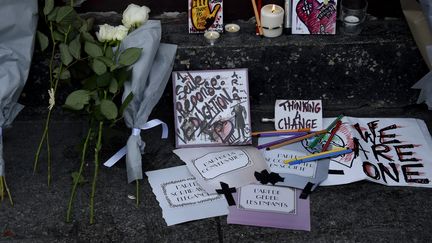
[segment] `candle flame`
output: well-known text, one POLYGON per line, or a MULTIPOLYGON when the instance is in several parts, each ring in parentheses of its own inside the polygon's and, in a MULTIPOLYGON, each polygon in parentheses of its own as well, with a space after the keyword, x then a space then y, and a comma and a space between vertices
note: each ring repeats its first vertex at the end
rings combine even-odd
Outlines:
POLYGON ((274 13, 276 10, 276 6, 274 3, 272 6, 271 12, 274 13))

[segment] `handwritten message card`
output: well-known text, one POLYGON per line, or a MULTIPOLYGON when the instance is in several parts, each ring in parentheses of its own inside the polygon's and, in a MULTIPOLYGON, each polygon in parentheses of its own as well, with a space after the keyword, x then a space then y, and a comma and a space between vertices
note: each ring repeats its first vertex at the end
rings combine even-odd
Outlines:
MULTIPOLYGON (((307 141, 287 145, 277 149, 269 150, 261 150, 271 172, 278 173, 284 180, 276 183, 276 185, 287 186, 302 189, 309 183, 313 183, 312 191, 323 181, 327 179, 330 160, 326 159, 320 160, 316 162, 311 162, 294 165, 285 164, 284 161, 292 158, 296 158, 308 155, 316 151, 310 150, 307 146, 307 141)), ((266 137, 258 139, 258 144, 265 144, 279 139, 281 138, 266 137)))
POLYGON ((321 100, 276 100, 275 107, 275 130, 285 130, 305 128, 309 128, 312 130, 322 130, 322 104, 321 100))
POLYGON ((215 193, 208 193, 198 184, 196 180, 188 170, 186 166, 179 166, 166 169, 145 172, 149 179, 150 184, 162 210, 163 217, 165 220, 168 226, 188 221, 212 217, 224 215, 228 213, 228 205, 224 197, 215 193))
POLYGON ((229 212, 227 220, 228 224, 239 224, 261 226, 289 229, 304 230, 310 231, 310 207, 308 199, 299 199, 299 191, 294 188, 264 185, 251 184, 240 188, 239 193, 233 194, 237 204, 229 207, 229 212))
POLYGON ((251 144, 251 125, 249 101, 248 80, 248 76, 247 69, 226 69, 222 70, 186 71, 173 72, 172 78, 174 89, 174 99, 176 147, 188 147, 206 145, 238 145, 251 144))
POLYGON ((336 30, 336 20, 337 4, 337 0, 293 0, 292 15, 292 34, 335 34, 336 30))
MULTIPOLYGON (((342 124, 332 141, 333 145, 353 148, 353 152, 331 160, 329 177, 321 185, 332 185, 343 184, 365 179, 371 181, 390 186, 403 186, 432 187, 432 152, 431 148, 432 140, 426 125, 422 120, 407 118, 366 118, 344 117, 342 124)), ((333 119, 325 119, 325 124, 329 124, 333 119)))
POLYGON ((256 181, 254 174, 255 171, 261 171, 268 168, 260 151, 253 147, 204 147, 202 148, 191 148, 177 149, 173 151, 176 154, 185 162, 191 172, 196 178, 198 182, 207 192, 212 193, 221 187, 219 182, 223 182, 227 184, 231 187, 238 187, 249 184, 256 181))

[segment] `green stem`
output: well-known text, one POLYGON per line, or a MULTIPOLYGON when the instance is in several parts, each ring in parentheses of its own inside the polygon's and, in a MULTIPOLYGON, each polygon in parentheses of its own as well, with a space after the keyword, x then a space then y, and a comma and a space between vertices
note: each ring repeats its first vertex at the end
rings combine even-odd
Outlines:
POLYGON ((49 188, 51 181, 51 152, 49 140, 49 134, 47 129, 46 138, 47 154, 47 182, 49 188))
POLYGON ((139 180, 136 180, 136 205, 138 208, 139 204, 139 180))
MULTIPOLYGON (((37 167, 38 169, 38 164, 41 150, 43 145, 46 140, 47 135, 50 121, 51 113, 52 110, 49 110, 47 116, 46 121, 45 119, 45 124, 42 136, 38 146, 37 151, 35 155, 35 157, 33 169, 33 173, 36 173, 37 167)), ((48 143, 47 146, 49 146, 48 143)))
POLYGON ((5 176, 0 176, 0 197, 2 201, 4 198, 4 191, 6 191, 8 195, 9 200, 12 206, 14 205, 11 194, 6 182, 5 176))
POLYGON ((80 165, 77 178, 74 182, 71 194, 68 205, 67 213, 66 218, 66 222, 70 222, 70 218, 72 209, 72 205, 76 194, 76 190, 79 183, 79 179, 81 176, 84 168, 85 162, 86 152, 87 154, 88 143, 90 139, 92 131, 92 130, 90 127, 89 129, 84 143, 82 152, 81 157, 80 165))
POLYGON ((103 121, 100 121, 99 124, 97 141, 95 150, 94 155, 94 166, 95 166, 94 170, 94 174, 93 178, 91 195, 90 200, 90 224, 94 224, 94 198, 96 189, 96 185, 99 168, 99 154, 102 144, 101 146, 102 137, 103 121))

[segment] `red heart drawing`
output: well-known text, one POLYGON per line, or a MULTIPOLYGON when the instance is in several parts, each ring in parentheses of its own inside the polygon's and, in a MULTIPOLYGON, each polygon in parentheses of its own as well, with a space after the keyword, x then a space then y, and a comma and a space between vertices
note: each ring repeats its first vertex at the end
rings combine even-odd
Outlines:
POLYGON ((234 127, 231 121, 218 121, 213 124, 213 129, 215 133, 220 139, 222 143, 227 143, 229 140, 234 131, 234 127))
POLYGON ((296 6, 296 11, 297 15, 301 21, 305 24, 308 29, 310 34, 335 34, 336 18, 336 5, 334 1, 330 0, 327 4, 321 3, 316 0, 300 0, 296 6))

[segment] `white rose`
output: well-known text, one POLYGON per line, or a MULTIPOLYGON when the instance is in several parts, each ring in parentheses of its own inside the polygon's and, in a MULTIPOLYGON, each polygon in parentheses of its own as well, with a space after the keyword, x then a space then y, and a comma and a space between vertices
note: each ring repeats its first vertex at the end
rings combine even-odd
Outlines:
POLYGON ((112 39, 119 41, 121 41, 127 36, 129 29, 122 25, 120 25, 113 28, 115 29, 114 33, 115 31, 114 38, 112 39))
POLYGON ((127 28, 136 27, 136 28, 142 25, 148 20, 149 16, 150 10, 148 7, 144 6, 141 7, 137 5, 133 4, 129 4, 125 11, 123 13, 123 17, 122 22, 127 28))
POLYGON ((99 25, 99 30, 100 31, 96 32, 97 39, 101 42, 109 42, 113 40, 114 40, 115 31, 115 27, 112 26, 107 24, 103 24, 105 25, 99 25))

